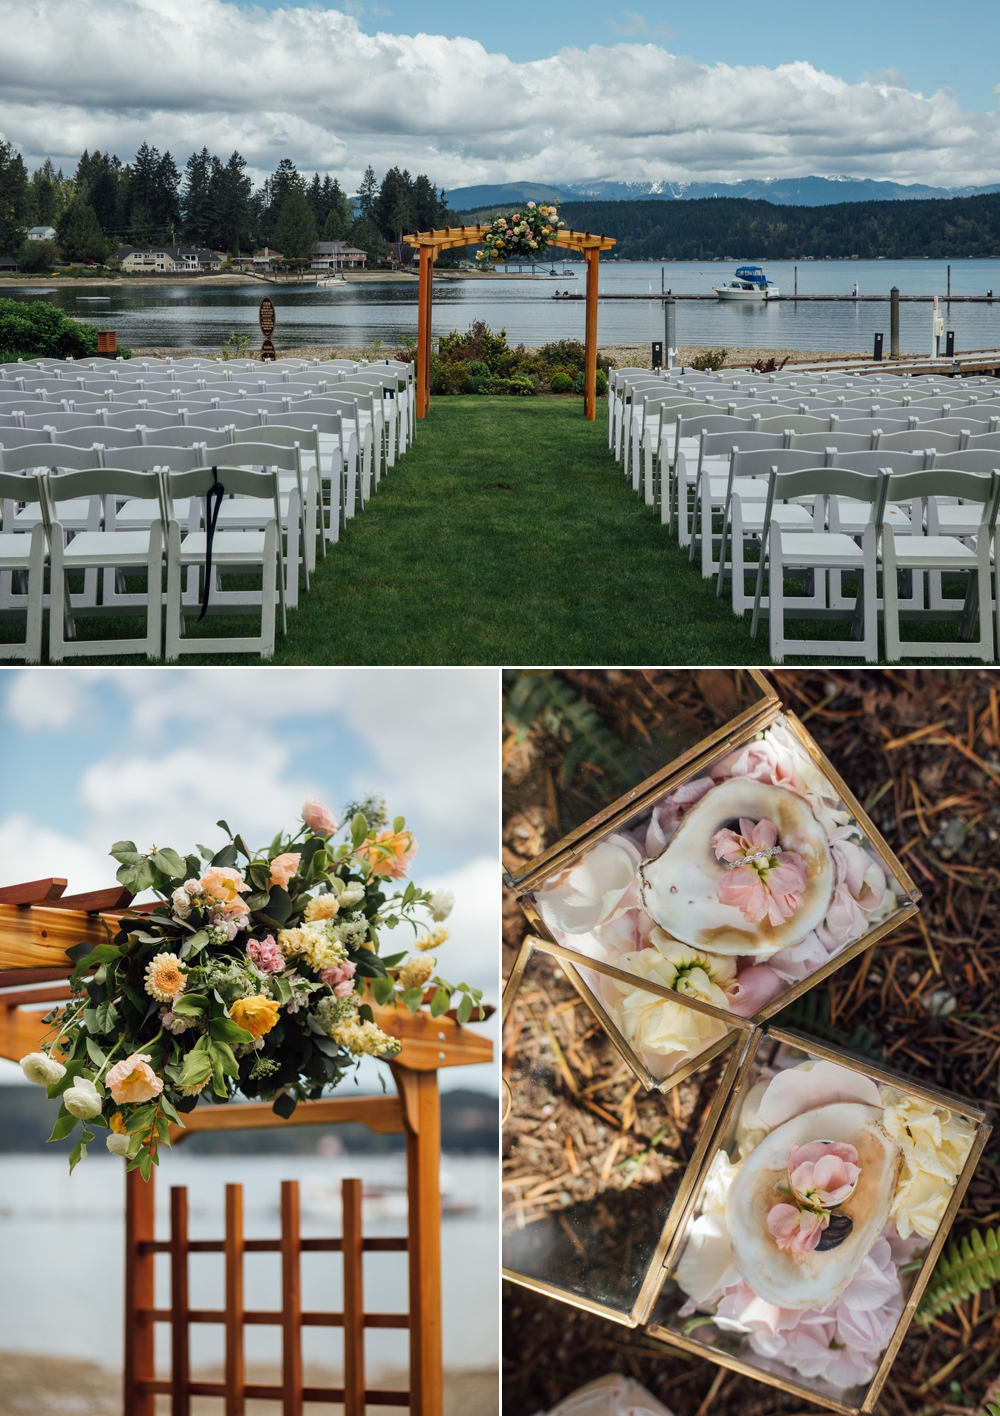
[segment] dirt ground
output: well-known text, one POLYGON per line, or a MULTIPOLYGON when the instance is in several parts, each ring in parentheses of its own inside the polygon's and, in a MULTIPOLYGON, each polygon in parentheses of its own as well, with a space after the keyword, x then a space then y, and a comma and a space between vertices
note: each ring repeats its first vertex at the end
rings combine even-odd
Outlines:
MULTIPOLYGON (((861 801, 923 892, 920 915, 832 976, 828 987, 805 996, 812 1016, 779 1019, 843 1047, 880 1056, 895 1070, 996 1106, 1000 1090, 1000 681, 992 670, 781 670, 770 674, 786 707, 798 714, 861 801)), ((656 1122, 648 1098, 599 1070, 602 1039, 568 1020, 581 1013, 553 996, 548 1018, 570 1077, 555 1078, 544 1128, 527 1124, 535 1097, 515 1106, 506 1134, 505 1193, 521 1194, 537 1218, 523 1232, 560 1221, 557 1191, 575 1182, 598 1199, 588 1241, 603 1226, 639 1236, 643 1189, 652 1200, 677 1168, 708 1096, 698 1075, 668 1094, 668 1121, 656 1122), (570 1076, 586 1102, 597 1097, 604 1125, 571 1126, 570 1076), (554 1188, 545 1179, 551 1165, 565 1176, 554 1188)), ((580 704, 594 713, 587 729, 606 775, 615 761, 614 742, 640 766, 654 741, 669 742, 671 724, 680 741, 718 714, 735 681, 731 671, 555 671, 557 693, 529 725, 509 701, 522 674, 508 671, 504 750, 504 860, 512 872, 622 787, 605 784, 599 771, 581 772, 591 803, 561 773, 573 742, 552 706, 571 692, 576 722, 585 722, 580 704)), ((633 1375, 680 1416, 765 1416, 804 1411, 801 1400, 726 1371, 627 1329, 509 1283, 504 1306, 505 1409, 522 1416, 543 1412, 581 1385, 613 1369, 633 1375)), ((878 1404, 879 1416, 949 1416, 978 1411, 1000 1372, 1000 1288, 997 1284, 926 1327, 911 1325, 878 1404)), ((1000 1146, 991 1138, 952 1229, 952 1240, 1000 1222, 1000 1146)), ((513 1084, 530 1070, 530 1049, 546 1022, 539 1016, 505 1052, 505 1073, 513 1084)), ((504 892, 505 963, 508 970, 528 926, 511 892, 504 892)), ((572 1270, 569 1238, 561 1260, 582 1292, 603 1280, 601 1272, 572 1270)), ((540 995, 552 989, 551 979, 538 977, 540 995)))
MULTIPOLYGON (((90 1362, 41 1356, 0 1352, 0 1416, 121 1416, 121 1374, 90 1362)), ((499 1416, 499 1394, 497 1372, 445 1373, 444 1416, 499 1416)), ((306 1379, 309 1384, 336 1386, 342 1380, 339 1373, 307 1366, 306 1379)), ((218 1398, 193 1398, 191 1416, 218 1416, 221 1406, 218 1398)), ((280 1403, 254 1400, 247 1405, 252 1416, 280 1416, 280 1403)), ((275 1367, 248 1368, 248 1380, 277 1383, 281 1376, 275 1367)), ((404 1386, 406 1374, 386 1372, 377 1374, 377 1384, 387 1388, 404 1386)), ((307 1410, 320 1416, 335 1416, 343 1411, 342 1405, 309 1404, 307 1410)), ((378 1405, 367 1407, 368 1416, 390 1416, 401 1408, 378 1405)), ((157 1399, 157 1416, 169 1416, 170 1398, 161 1396, 157 1399)), ((197 1374, 204 1379, 220 1379, 221 1372, 209 1371, 197 1374)))

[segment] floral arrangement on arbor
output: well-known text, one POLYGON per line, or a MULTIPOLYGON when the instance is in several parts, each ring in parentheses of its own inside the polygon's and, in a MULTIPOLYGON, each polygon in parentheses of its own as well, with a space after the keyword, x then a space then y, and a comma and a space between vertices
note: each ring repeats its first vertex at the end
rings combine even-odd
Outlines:
POLYGON ((795 1053, 761 1067, 709 1168, 674 1276, 685 1300, 676 1315, 685 1333, 713 1325, 727 1351, 735 1341, 770 1371, 786 1369, 837 1396, 872 1379, 903 1312, 907 1283, 941 1224, 976 1135, 972 1123, 959 1114, 826 1060, 794 1061, 795 1053))
POLYGON ((637 986, 590 972, 587 980, 646 1066, 660 1079, 726 1034, 723 1020, 643 990, 644 979, 741 1017, 752 1017, 772 999, 814 972, 898 909, 897 888, 877 852, 832 785, 780 719, 748 744, 726 755, 598 843, 536 892, 538 910, 556 940, 635 976, 637 986))
POLYGON ((22 1071, 61 1103, 51 1140, 66 1138, 82 1121, 82 1136, 69 1157, 72 1171, 101 1127, 107 1130, 106 1148, 148 1177, 160 1145, 169 1143, 169 1126, 204 1100, 225 1104, 236 1094, 272 1100, 275 1113, 289 1118, 299 1100, 319 1098, 366 1055, 390 1060, 402 1045, 376 1025, 367 990, 377 1004, 421 1008, 430 986, 429 1012, 440 1017, 456 998, 459 1023, 481 1011, 481 991, 437 977, 434 953, 449 936, 441 925, 453 907, 452 892, 422 890, 406 879, 418 844, 401 816, 388 825, 382 801, 367 802, 351 816, 343 842, 333 843, 339 825, 323 804, 311 797, 302 808, 302 826, 293 834, 278 833, 268 847, 252 849, 221 820, 228 842, 218 851, 200 845, 187 857, 162 846, 143 853, 130 841, 118 841, 109 853, 121 863, 116 877, 133 895, 152 889, 158 902, 126 910, 106 944, 71 947, 73 999, 45 1015, 53 1036, 21 1061, 22 1071), (378 932, 406 922, 415 932, 413 951, 382 957, 378 932))
POLYGON ((497 217, 489 226, 483 239, 483 245, 476 257, 477 265, 482 269, 513 259, 539 260, 544 256, 549 240, 564 224, 558 217, 558 204, 540 206, 529 201, 522 210, 511 215, 497 217))

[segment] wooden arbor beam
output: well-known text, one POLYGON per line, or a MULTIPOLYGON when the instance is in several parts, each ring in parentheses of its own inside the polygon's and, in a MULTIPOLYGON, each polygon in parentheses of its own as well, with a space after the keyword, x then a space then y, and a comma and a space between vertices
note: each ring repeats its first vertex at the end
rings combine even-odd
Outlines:
MULTIPOLYGON (((425 417, 430 401, 431 320, 434 259, 440 250, 457 249, 483 241, 490 227, 477 225, 430 230, 406 235, 402 240, 419 252, 418 334, 417 367, 417 417, 425 417)), ((592 422, 596 417, 597 312, 600 251, 611 249, 616 243, 614 238, 563 228, 548 239, 546 245, 580 252, 585 256, 587 271, 585 318, 585 417, 592 422)))

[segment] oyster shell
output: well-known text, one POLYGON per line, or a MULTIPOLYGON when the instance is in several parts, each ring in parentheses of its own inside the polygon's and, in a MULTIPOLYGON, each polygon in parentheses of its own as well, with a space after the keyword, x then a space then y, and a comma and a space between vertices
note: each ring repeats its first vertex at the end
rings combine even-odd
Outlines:
POLYGON ((883 1128, 881 1109, 857 1103, 836 1103, 805 1112, 775 1128, 757 1145, 736 1176, 727 1195, 727 1219, 736 1267, 747 1284, 766 1302, 788 1309, 823 1308, 834 1301, 848 1286, 886 1223, 894 1197, 902 1153, 883 1128), (852 1144, 857 1150, 861 1173, 853 1193, 834 1211, 852 1220, 852 1229, 836 1248, 800 1254, 780 1249, 767 1228, 767 1215, 775 1204, 788 1203, 787 1182, 787 1160, 792 1145, 804 1145, 818 1136, 852 1144))
POLYGON ((763 959, 800 941, 821 923, 829 907, 834 884, 834 864, 825 833, 805 800, 788 790, 745 777, 728 779, 711 789, 686 813, 675 835, 659 857, 642 862, 639 871, 639 903, 654 922, 676 939, 710 952, 763 959), (781 848, 799 853, 805 863, 806 883, 802 905, 777 927, 766 918, 755 924, 736 907, 721 903, 716 891, 728 868, 709 844, 716 831, 741 817, 757 821, 766 818, 775 824, 781 848))

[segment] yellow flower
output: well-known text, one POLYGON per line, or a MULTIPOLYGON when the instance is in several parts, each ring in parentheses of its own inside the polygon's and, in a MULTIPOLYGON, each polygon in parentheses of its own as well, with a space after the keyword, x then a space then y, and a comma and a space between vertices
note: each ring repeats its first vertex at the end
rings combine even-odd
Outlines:
POLYGON ((277 1024, 279 1012, 279 1003, 262 995, 257 995, 250 998, 239 1000, 230 1007, 230 1016, 232 1021, 252 1034, 255 1039, 265 1035, 277 1024))
POLYGON ((324 921, 337 915, 339 911, 339 903, 337 895, 333 893, 326 893, 318 896, 310 900, 305 909, 304 918, 306 922, 324 921))
POLYGON ((399 980, 405 989, 420 987, 430 979, 436 965, 436 959, 432 956, 422 954, 410 958, 402 966, 399 971, 399 980))
POLYGON ((729 1003, 724 989, 736 974, 735 959, 705 953, 674 941, 655 927, 650 935, 651 947, 622 955, 619 966, 638 977, 635 988, 615 981, 612 1002, 615 1021, 637 1050, 664 1055, 707 1045, 725 1034, 723 1021, 642 990, 641 980, 646 979, 727 1010, 729 1003))
POLYGON ((943 1218, 952 1190, 970 1152, 975 1133, 972 1123, 941 1106, 935 1106, 894 1088, 882 1087, 883 1125, 903 1151, 903 1162, 890 1217, 903 1239, 914 1233, 925 1239, 932 1238, 943 1218))
POLYGON ((190 1085, 182 1085, 179 1089, 182 1095, 187 1096, 195 1096, 199 1095, 207 1084, 210 1078, 206 1078, 205 1080, 199 1083, 190 1085))
POLYGON ((126 1127, 123 1117, 120 1112, 115 1112, 109 1119, 109 1127, 112 1132, 116 1134, 127 1134, 126 1127))
POLYGON ((332 1037, 336 1042, 356 1056, 365 1055, 377 1056, 392 1055, 400 1051, 402 1043, 385 1033, 373 1023, 353 1018, 333 1028, 332 1037))
POLYGON ((159 953, 151 959, 145 971, 145 992, 160 1002, 169 1002, 184 990, 185 982, 185 968, 178 956, 172 953, 159 953))
POLYGON ((449 931, 445 928, 439 927, 430 930, 416 939, 414 947, 421 951, 427 951, 438 948, 446 942, 449 937, 449 931))

